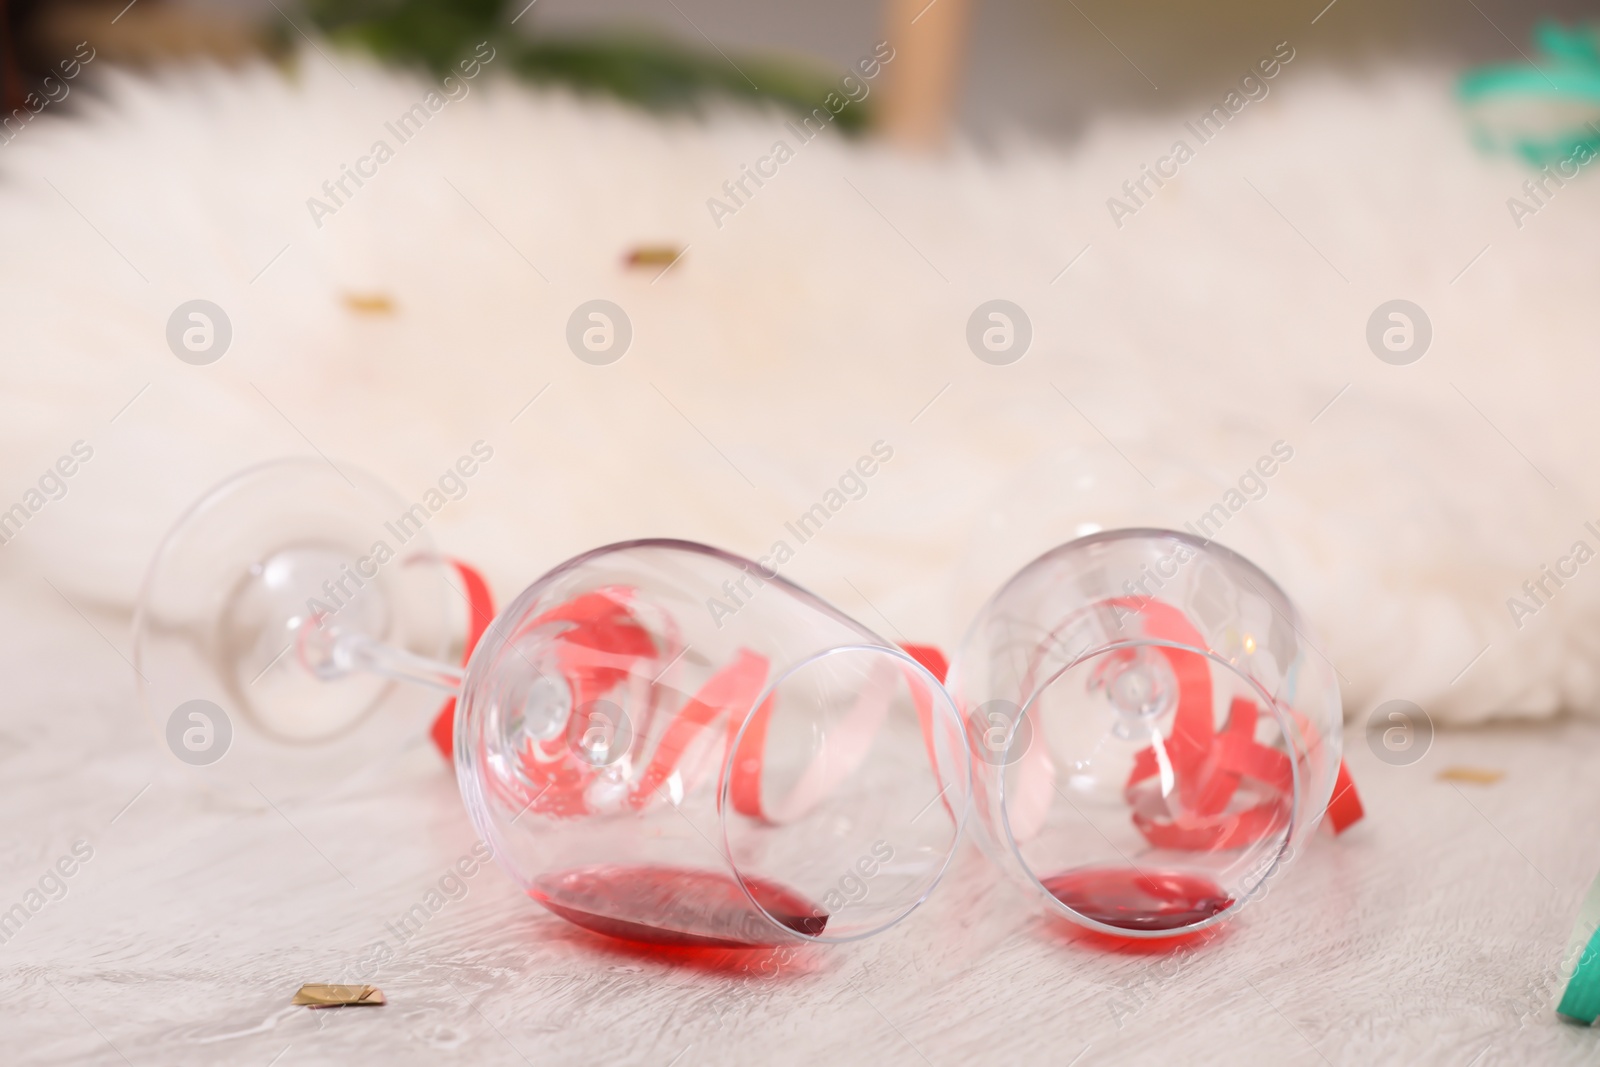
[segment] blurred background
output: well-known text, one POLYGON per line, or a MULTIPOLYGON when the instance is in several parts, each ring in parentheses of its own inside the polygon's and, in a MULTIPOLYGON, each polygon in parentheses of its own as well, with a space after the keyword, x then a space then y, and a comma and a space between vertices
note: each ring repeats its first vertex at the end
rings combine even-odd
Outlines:
MULTIPOLYGON (((5 0, 13 52, 24 78, 7 81, 8 109, 17 105, 22 85, 93 27, 97 46, 115 61, 149 64, 202 54, 233 62, 258 51, 277 52, 300 41, 289 20, 382 42, 393 59, 443 54, 454 36, 469 37, 475 25, 503 26, 515 16, 514 32, 530 42, 581 47, 594 58, 588 69, 546 67, 545 75, 586 85, 605 84, 609 45, 623 64, 635 55, 619 44, 654 43, 657 54, 705 64, 686 79, 716 85, 725 81, 713 48, 747 57, 784 58, 825 78, 829 68, 848 69, 866 46, 913 19, 938 26, 943 36, 926 59, 929 68, 904 106, 919 114, 890 116, 918 131, 934 118, 980 141, 1019 131, 1062 138, 1078 133, 1092 116, 1108 111, 1160 111, 1207 92, 1256 58, 1259 38, 1317 17, 1317 61, 1357 70, 1391 62, 1471 63, 1492 61, 1528 49, 1532 26, 1542 18, 1570 22, 1596 12, 1596 4, 1565 0, 1528 4, 1514 0, 1298 1, 1234 0, 1204 4, 1054 0, 890 0, 874 3, 827 0, 801 4, 731 0, 536 0, 412 0, 395 4, 356 0, 93 0, 5 0), (113 32, 102 29, 121 12, 113 32)), ((628 93, 638 74, 622 69, 610 79, 611 87, 628 93)), ((660 85, 656 98, 673 95, 673 87, 660 85)))

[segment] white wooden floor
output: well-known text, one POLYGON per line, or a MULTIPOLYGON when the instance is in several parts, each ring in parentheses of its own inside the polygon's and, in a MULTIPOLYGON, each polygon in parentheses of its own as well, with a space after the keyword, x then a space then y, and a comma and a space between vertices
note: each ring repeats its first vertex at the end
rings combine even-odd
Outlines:
POLYGON ((585 934, 538 910, 492 866, 467 881, 467 895, 441 909, 378 978, 388 1005, 317 1012, 288 1005, 302 981, 332 981, 429 889, 474 840, 451 779, 431 750, 417 747, 366 790, 331 806, 274 808, 261 801, 233 806, 198 793, 135 715, 122 623, 8 597, 0 632, 1 910, 11 907, 81 838, 94 854, 0 951, 0 1060, 44 1064, 529 1064, 972 1063, 1575 1064, 1600 1060, 1600 1034, 1554 1019, 1555 972, 1579 899, 1600 863, 1600 727, 1582 725, 1442 734, 1421 764, 1401 769, 1378 763, 1357 736, 1350 757, 1370 818, 1340 841, 1322 836, 1275 889, 1216 940, 1185 956, 1114 954, 1076 941, 994 877, 972 848, 932 902, 885 938, 796 956, 673 961, 585 934), (1494 786, 1447 785, 1435 773, 1451 763, 1505 770, 1494 786))

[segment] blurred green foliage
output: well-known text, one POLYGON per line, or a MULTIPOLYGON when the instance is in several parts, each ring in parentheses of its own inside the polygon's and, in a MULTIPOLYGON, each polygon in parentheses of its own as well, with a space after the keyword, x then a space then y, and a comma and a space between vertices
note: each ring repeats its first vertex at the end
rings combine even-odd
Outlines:
MULTIPOLYGON (((716 51, 692 49, 664 39, 637 33, 614 33, 582 37, 549 37, 528 26, 538 9, 529 10, 511 24, 528 0, 301 0, 304 12, 333 42, 365 48, 385 62, 423 67, 442 78, 486 40, 496 49, 497 62, 531 82, 564 84, 583 92, 603 93, 656 111, 689 111, 713 97, 772 102, 805 115, 821 105, 830 92, 838 92, 838 75, 815 63, 780 57, 743 55, 728 57, 716 51)), ((850 132, 862 130, 868 117, 863 103, 852 103, 836 115, 836 124, 850 132)))

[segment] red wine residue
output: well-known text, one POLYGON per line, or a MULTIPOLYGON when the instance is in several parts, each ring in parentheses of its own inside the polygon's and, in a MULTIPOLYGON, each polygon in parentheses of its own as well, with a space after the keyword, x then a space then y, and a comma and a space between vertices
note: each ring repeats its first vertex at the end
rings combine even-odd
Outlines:
POLYGON ((820 936, 827 922, 827 914, 799 894, 773 882, 747 876, 749 895, 733 876, 716 871, 658 866, 623 866, 605 865, 562 871, 539 878, 528 895, 562 918, 595 932, 627 940, 677 946, 738 948, 767 946, 787 942, 772 920, 802 936, 820 936), (750 895, 758 901, 767 914, 751 905, 750 895))
POLYGON ((1205 875, 1110 867, 1106 868, 1078 868, 1042 879, 1043 887, 1073 912, 1111 927, 1134 931, 1172 931, 1198 924, 1233 906, 1234 899, 1205 875))

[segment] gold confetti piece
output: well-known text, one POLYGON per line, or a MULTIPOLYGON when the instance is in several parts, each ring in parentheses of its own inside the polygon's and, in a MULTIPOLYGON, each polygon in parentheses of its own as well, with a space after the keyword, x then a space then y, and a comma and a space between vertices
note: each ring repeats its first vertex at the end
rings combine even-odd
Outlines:
POLYGON ((1490 785, 1496 783, 1505 776, 1504 772, 1492 769, 1462 766, 1453 766, 1442 769, 1437 775, 1438 780, 1449 782, 1459 782, 1482 785, 1490 785))
POLYGON ((633 249, 625 259, 626 266, 633 267, 659 266, 663 267, 673 264, 686 250, 673 245, 642 245, 633 249))
POLYGON ((343 297, 343 302, 347 309, 357 314, 370 315, 392 315, 395 309, 394 302, 386 293, 345 293, 343 297))
POLYGON ((368 985, 346 985, 310 983, 303 985, 292 1000, 293 1005, 317 1008, 334 1006, 381 1005, 386 1002, 383 993, 375 987, 368 985))

